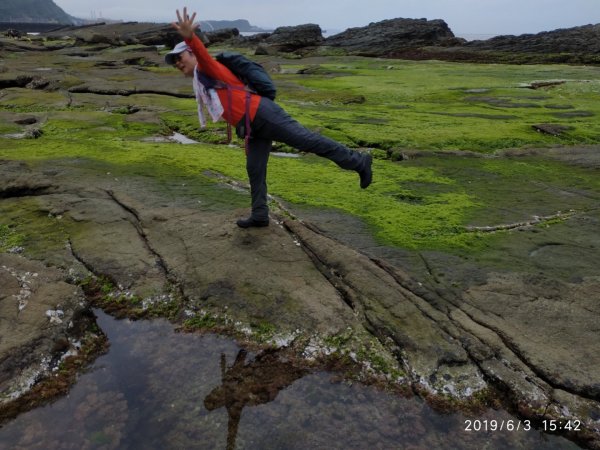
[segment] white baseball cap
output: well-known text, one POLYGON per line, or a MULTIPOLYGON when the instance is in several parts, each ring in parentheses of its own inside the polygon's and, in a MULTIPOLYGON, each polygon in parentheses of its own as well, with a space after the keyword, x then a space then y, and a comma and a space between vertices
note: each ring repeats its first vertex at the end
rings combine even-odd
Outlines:
POLYGON ((175 64, 176 60, 176 56, 185 51, 191 51, 191 49, 184 40, 183 42, 178 43, 173 49, 173 50, 165 55, 165 62, 170 65, 171 65, 175 64))

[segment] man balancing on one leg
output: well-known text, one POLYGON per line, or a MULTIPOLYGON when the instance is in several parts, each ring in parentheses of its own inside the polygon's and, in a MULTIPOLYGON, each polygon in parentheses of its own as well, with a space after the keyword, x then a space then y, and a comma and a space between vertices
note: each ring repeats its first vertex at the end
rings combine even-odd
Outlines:
POLYGON ((205 107, 214 122, 222 118, 235 127, 238 135, 242 137, 249 126, 247 145, 247 171, 251 187, 252 209, 250 217, 238 220, 237 225, 243 228, 268 226, 267 185, 266 180, 268 159, 273 140, 287 144, 301 151, 313 153, 331 160, 343 169, 356 171, 360 177, 360 188, 367 188, 372 180, 372 157, 368 154, 352 151, 339 143, 306 129, 293 119, 279 106, 267 97, 248 92, 241 81, 224 65, 212 58, 203 44, 194 32, 199 24, 194 24, 195 12, 190 16, 187 12, 187 8, 183 8, 183 15, 176 11, 178 21, 171 24, 185 40, 165 56, 165 61, 178 69, 187 77, 193 77, 201 125, 205 124, 203 109, 205 107))

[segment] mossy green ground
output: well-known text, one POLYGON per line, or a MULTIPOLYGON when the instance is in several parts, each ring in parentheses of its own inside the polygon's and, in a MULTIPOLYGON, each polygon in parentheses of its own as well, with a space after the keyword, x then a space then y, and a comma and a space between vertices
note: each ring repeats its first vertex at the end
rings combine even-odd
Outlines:
POLYGON ((6 251, 18 246, 22 244, 23 240, 23 236, 19 234, 12 228, 7 225, 0 224, 0 251, 6 251))
MULTIPOLYGON (((283 71, 275 76, 281 105, 302 123, 352 147, 364 146, 382 149, 467 150, 490 154, 496 150, 514 147, 541 147, 559 144, 598 144, 600 140, 600 103, 596 102, 600 91, 600 69, 595 67, 486 65, 332 57, 307 60, 280 61, 283 71), (538 134, 530 125, 547 121, 573 127, 562 137, 538 134), (534 81, 564 79, 567 83, 540 91, 521 87, 534 81), (295 73, 297 69, 317 63, 321 65, 308 76, 295 73)), ((559 190, 577 185, 579 190, 600 191, 597 171, 537 159, 479 158, 422 158, 396 163, 384 159, 374 161, 375 182, 368 190, 360 190, 356 173, 343 171, 322 158, 308 156, 301 158, 270 158, 268 182, 270 193, 289 202, 336 209, 363 218, 381 243, 415 249, 476 249, 490 237, 466 231, 466 224, 488 225, 530 218, 536 204, 552 205, 551 198, 513 187, 545 184, 559 190), (526 206, 514 214, 515 194, 526 206), (512 209, 511 218, 500 211, 512 209), (511 194, 498 197, 498 191, 511 194)), ((198 131, 195 101, 158 95, 98 96, 91 94, 70 94, 72 102, 62 90, 51 92, 12 88, 4 90, 1 130, 15 131, 7 113, 38 114, 43 120, 43 136, 35 141, 0 138, 0 158, 31 160, 86 158, 112 167, 117 173, 151 176, 161 181, 195 176, 207 184, 215 183, 205 173, 215 171, 233 179, 246 180, 244 150, 215 144, 224 141, 225 124, 211 124, 207 131, 198 131), (195 145, 143 142, 144 138, 169 133, 175 129, 203 143, 195 145), (105 106, 118 107, 135 104, 142 111, 128 116, 105 106)), ((181 75, 151 68, 147 71, 162 78, 181 75)), ((223 203, 240 207, 240 194, 232 194, 223 203)))
MULTIPOLYGON (((321 64, 315 75, 281 75, 277 80, 281 79, 293 87, 281 93, 280 102, 296 117, 309 126, 318 127, 326 134, 350 144, 383 148, 401 147, 419 149, 468 150, 489 153, 497 149, 514 147, 583 144, 597 143, 600 139, 600 124, 597 119, 600 109, 597 100, 600 90, 600 67, 486 65, 430 61, 414 62, 410 61, 344 58, 335 63, 321 64), (555 123, 573 127, 565 136, 557 137, 537 133, 531 126, 540 123, 555 123), (533 81, 566 80, 562 85, 534 90, 525 87, 533 81), (352 102, 357 95, 365 96, 365 103, 352 102)), ((290 67, 299 69, 304 66, 297 65, 290 67)))

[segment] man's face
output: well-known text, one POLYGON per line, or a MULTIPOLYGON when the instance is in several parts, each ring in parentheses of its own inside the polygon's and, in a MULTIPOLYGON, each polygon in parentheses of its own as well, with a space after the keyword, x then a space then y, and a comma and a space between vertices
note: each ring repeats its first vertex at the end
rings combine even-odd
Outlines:
POLYGON ((174 66, 179 70, 187 77, 193 77, 195 66, 196 68, 197 62, 195 57, 190 51, 184 51, 177 56, 174 66))

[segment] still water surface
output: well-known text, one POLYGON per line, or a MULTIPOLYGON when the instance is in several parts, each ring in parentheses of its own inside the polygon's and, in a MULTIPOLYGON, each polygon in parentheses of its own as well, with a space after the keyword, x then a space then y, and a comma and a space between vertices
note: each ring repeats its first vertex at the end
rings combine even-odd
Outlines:
MULTIPOLYGON (((246 352, 230 339, 218 336, 177 333, 172 325, 163 320, 141 321, 116 320, 100 311, 96 311, 99 326, 105 331, 111 344, 109 352, 96 360, 90 371, 81 376, 68 395, 47 406, 23 414, 0 429, 0 449, 77 449, 317 449, 573 449, 578 447, 565 439, 537 431, 465 432, 465 417, 461 414, 438 414, 418 398, 404 398, 370 387, 339 382, 329 372, 308 373, 271 353, 255 354, 246 352)), ((505 412, 490 410, 474 419, 517 420, 505 412)))

